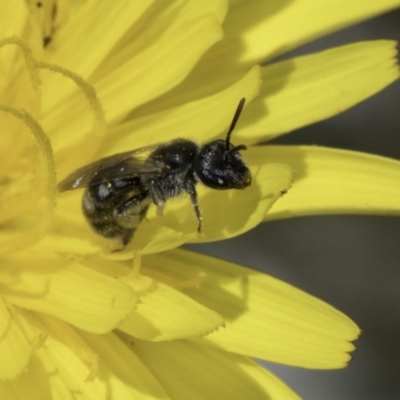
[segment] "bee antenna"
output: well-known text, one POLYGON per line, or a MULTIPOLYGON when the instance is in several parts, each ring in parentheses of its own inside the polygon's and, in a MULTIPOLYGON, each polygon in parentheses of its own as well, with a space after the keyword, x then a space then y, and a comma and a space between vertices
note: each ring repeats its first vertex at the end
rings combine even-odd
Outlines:
POLYGON ((230 140, 231 135, 241 114, 242 111, 245 103, 245 98, 242 98, 239 103, 236 110, 233 118, 231 124, 227 133, 226 142, 226 151, 228 151, 229 150, 230 140))

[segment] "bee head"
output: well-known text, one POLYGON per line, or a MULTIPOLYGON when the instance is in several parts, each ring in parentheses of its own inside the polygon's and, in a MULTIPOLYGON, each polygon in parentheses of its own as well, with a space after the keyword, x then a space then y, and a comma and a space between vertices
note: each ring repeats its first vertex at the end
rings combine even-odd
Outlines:
POLYGON ((205 144, 201 149, 198 156, 195 168, 195 172, 199 180, 205 185, 214 189, 243 189, 247 187, 251 184, 251 174, 239 151, 247 149, 245 145, 234 146, 230 141, 230 137, 239 117, 245 102, 244 97, 239 103, 225 140, 216 140, 205 144))

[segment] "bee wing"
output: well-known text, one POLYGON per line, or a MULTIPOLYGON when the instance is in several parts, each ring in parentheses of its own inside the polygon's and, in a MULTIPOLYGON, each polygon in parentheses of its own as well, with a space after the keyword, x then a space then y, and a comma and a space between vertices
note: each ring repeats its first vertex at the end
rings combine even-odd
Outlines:
POLYGON ((165 165, 161 162, 149 160, 144 156, 140 156, 141 153, 152 150, 159 145, 153 145, 127 152, 118 154, 103 158, 76 170, 69 175, 58 184, 58 190, 61 192, 85 187, 103 183, 111 179, 128 177, 141 176, 148 174, 158 174, 162 172, 165 165))

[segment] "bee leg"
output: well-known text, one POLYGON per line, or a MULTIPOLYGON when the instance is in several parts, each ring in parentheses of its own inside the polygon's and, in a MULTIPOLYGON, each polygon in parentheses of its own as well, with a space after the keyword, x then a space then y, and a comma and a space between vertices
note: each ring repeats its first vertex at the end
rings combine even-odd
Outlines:
POLYGON ((121 235, 121 240, 123 245, 125 246, 129 243, 133 236, 141 221, 142 221, 146 214, 150 203, 150 199, 148 193, 139 194, 125 201, 121 204, 114 210, 115 214, 117 220, 119 225, 123 231, 121 235))
POLYGON ((133 236, 136 229, 125 229, 122 235, 121 242, 123 246, 122 250, 129 242, 130 242, 133 236))
POLYGON ((166 203, 166 198, 163 190, 160 186, 158 182, 156 180, 152 179, 149 183, 149 187, 150 195, 154 204, 157 206, 157 214, 158 216, 162 216, 164 207, 166 203))
POLYGON ((198 228, 197 230, 199 234, 202 233, 202 218, 198 202, 197 192, 196 191, 194 182, 190 181, 188 181, 185 186, 185 191, 189 194, 190 198, 196 217, 198 221, 198 228))
POLYGON ((133 216, 139 216, 143 215, 142 219, 146 213, 149 206, 150 200, 147 193, 141 193, 143 194, 138 194, 132 197, 120 204, 118 206, 115 210, 118 217, 121 218, 133 216))
POLYGON ((161 216, 163 215, 164 205, 165 207, 165 202, 159 202, 157 205, 157 216, 161 216))

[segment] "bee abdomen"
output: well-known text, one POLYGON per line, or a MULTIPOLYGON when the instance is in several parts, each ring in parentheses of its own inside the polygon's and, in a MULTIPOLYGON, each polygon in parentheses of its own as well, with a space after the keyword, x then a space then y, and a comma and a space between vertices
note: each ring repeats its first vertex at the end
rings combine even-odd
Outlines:
POLYGON ((82 204, 83 212, 93 230, 97 233, 106 238, 117 240, 121 242, 124 246, 131 240, 135 231, 146 214, 148 208, 151 200, 147 192, 131 193, 131 196, 121 193, 118 197, 115 192, 110 200, 96 201, 97 197, 93 195, 92 188, 88 188, 83 197, 82 204))

